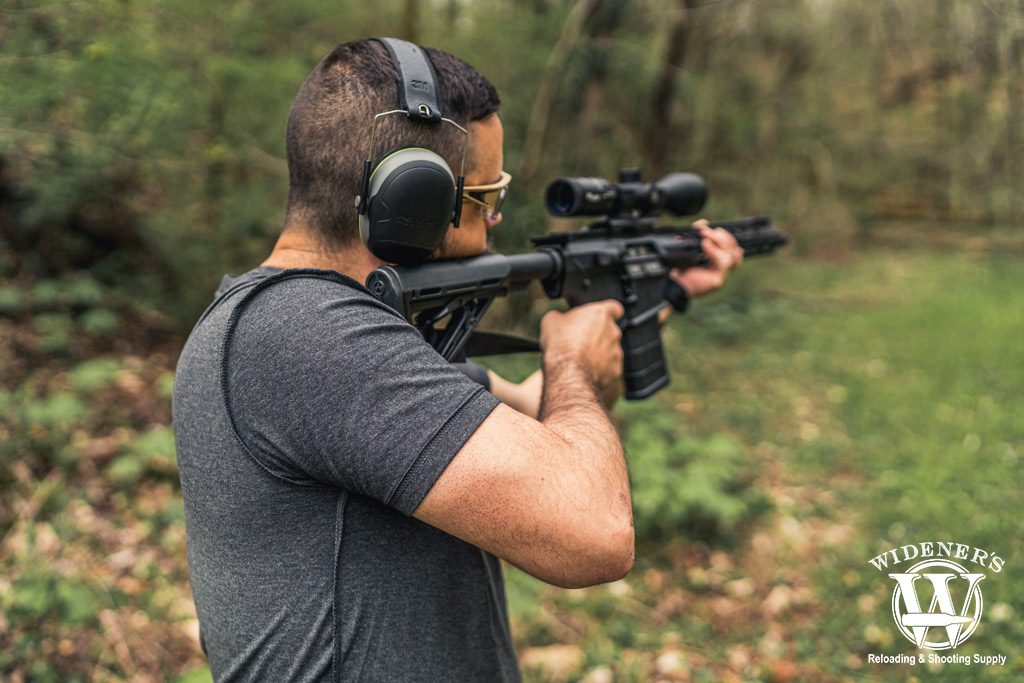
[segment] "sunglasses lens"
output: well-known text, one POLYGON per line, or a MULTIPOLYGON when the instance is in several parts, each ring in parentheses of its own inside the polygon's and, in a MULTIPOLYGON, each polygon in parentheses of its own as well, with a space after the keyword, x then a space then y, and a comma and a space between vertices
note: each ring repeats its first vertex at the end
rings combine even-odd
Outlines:
POLYGON ((508 186, 502 188, 477 195, 477 199, 485 205, 480 207, 491 220, 497 219, 507 194, 508 186))
POLYGON ((489 197, 487 202, 491 207, 491 218, 496 219, 499 214, 508 192, 508 185, 493 193, 497 196, 489 197))
POLYGON ((506 184, 496 189, 491 189, 484 191, 478 190, 471 188, 467 188, 463 196, 480 205, 480 209, 492 220, 496 220, 506 197, 509 187, 508 182, 510 178, 507 174, 503 172, 503 179, 506 184))

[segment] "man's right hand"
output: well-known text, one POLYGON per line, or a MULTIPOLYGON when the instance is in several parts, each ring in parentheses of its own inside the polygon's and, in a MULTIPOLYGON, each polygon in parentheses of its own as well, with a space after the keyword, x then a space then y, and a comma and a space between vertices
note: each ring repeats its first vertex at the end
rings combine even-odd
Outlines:
POLYGON ((565 364, 578 363, 592 378, 605 405, 609 407, 622 392, 623 354, 621 346, 622 334, 617 322, 624 314, 624 309, 620 301, 608 300, 586 304, 563 313, 555 311, 548 312, 541 321, 540 342, 546 375, 549 367, 554 371, 565 364))

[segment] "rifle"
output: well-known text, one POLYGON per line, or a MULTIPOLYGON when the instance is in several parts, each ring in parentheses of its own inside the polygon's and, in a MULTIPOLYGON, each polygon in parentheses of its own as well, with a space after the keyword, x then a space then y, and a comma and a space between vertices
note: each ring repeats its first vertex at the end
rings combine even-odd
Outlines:
MULTIPOLYGON (((550 184, 546 192, 546 207, 555 216, 599 215, 602 219, 580 230, 531 238, 537 252, 517 255, 490 254, 459 260, 430 262, 416 266, 385 265, 371 272, 365 284, 372 294, 405 317, 444 358, 539 350, 536 342, 494 333, 473 332, 494 299, 524 288, 533 280, 540 280, 548 298, 564 298, 571 307, 598 300, 618 299, 626 310, 621 320, 625 398, 633 400, 650 396, 670 382, 660 336, 659 312, 665 308, 670 269, 704 265, 707 260, 701 249, 699 231, 691 228, 655 225, 663 209, 676 216, 695 215, 706 202, 707 188, 702 178, 692 173, 671 173, 655 183, 640 183, 639 170, 625 169, 616 184, 600 178, 561 178, 550 184)), ((747 257, 768 253, 788 242, 786 235, 777 231, 766 216, 710 224, 732 232, 747 257)))

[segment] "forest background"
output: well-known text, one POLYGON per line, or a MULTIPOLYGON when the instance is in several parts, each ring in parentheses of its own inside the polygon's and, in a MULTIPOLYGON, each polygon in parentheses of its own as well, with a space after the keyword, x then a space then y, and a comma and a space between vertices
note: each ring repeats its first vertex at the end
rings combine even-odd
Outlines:
MULTIPOLYGON (((506 166, 515 179, 495 245, 506 254, 529 250, 527 236, 570 227, 547 218, 540 200, 547 181, 566 174, 614 177, 620 167, 639 167, 648 181, 675 170, 698 171, 710 184, 709 219, 768 213, 793 239, 784 253, 744 265, 727 286, 664 329, 675 381, 655 398, 615 408, 630 457, 638 538, 638 565, 624 581, 580 591, 556 591, 510 568, 507 580, 515 640, 528 681, 1017 679, 1023 672, 1024 600, 1020 482, 1024 252, 1024 6, 1009 0, 949 0, 865 3, 852 0, 505 0, 380 0, 376 2, 137 0, 68 2, 6 0, 0 10, 0 678, 15 681, 208 680, 187 579, 183 516, 170 423, 170 398, 176 354, 223 274, 244 272, 264 258, 281 225, 288 184, 282 134, 292 98, 308 72, 337 42, 373 35, 400 36, 459 55, 486 73, 502 92, 506 166), (987 570, 983 623, 957 653, 1008 656, 1005 665, 874 664, 870 654, 928 655, 901 636, 889 611, 893 582, 868 561, 886 550, 925 541, 960 542, 1001 557, 1002 571, 987 570)), ((531 334, 549 303, 534 289, 489 313, 490 328, 531 334)), ((537 358, 493 360, 505 374, 525 376, 537 358)))

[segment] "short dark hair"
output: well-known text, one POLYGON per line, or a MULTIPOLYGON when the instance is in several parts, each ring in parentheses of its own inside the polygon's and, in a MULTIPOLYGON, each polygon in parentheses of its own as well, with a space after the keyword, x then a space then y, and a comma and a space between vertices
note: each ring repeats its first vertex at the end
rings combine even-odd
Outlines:
MULTIPOLYGON (((289 192, 285 227, 304 226, 327 252, 356 245, 359 241, 357 213, 353 202, 359 193, 364 162, 369 152, 370 132, 375 114, 399 108, 397 71, 384 47, 375 40, 366 39, 338 45, 321 61, 304 82, 292 106, 287 125, 286 144, 289 173, 289 192)), ((431 48, 424 48, 437 74, 439 95, 443 114, 464 127, 497 112, 500 102, 496 88, 472 66, 450 54, 431 48)), ((431 125, 396 115, 380 119, 374 143, 374 164, 393 150, 405 146, 425 146, 442 156, 457 175, 466 137, 449 124, 431 125)), ((466 170, 472 169, 472 142, 466 170)))

